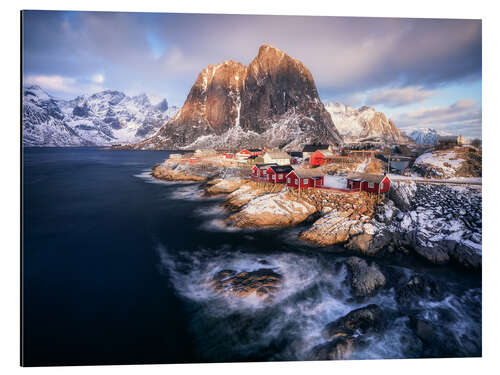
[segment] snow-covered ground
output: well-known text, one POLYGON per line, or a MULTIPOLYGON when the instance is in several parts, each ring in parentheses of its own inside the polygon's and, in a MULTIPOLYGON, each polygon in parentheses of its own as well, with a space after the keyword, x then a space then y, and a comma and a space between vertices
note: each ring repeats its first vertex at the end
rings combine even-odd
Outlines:
POLYGON ((324 186, 329 188, 340 189, 347 189, 347 181, 346 177, 342 176, 334 175, 325 175, 324 180, 324 186))

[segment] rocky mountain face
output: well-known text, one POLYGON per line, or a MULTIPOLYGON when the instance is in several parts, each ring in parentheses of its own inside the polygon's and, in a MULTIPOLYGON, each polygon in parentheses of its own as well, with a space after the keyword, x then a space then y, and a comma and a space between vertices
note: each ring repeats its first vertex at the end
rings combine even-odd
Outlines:
POLYGON ((120 143, 137 142, 152 136, 167 121, 173 116, 177 108, 168 106, 166 99, 154 99, 144 94, 132 97, 126 96, 123 92, 109 90, 89 95, 83 95, 71 100, 58 100, 52 97, 38 86, 25 86, 23 90, 23 146, 82 146, 105 145, 120 143))
POLYGON ((373 141, 379 141, 387 143, 406 143, 411 142, 408 136, 399 130, 391 119, 387 119, 385 115, 380 112, 376 112, 374 108, 366 106, 357 109, 353 107, 336 102, 327 104, 325 107, 329 113, 336 127, 346 142, 373 141))
POLYGON ((248 66, 231 60, 207 67, 198 76, 183 106, 176 115, 152 138, 131 147, 140 149, 175 148, 189 149, 203 147, 231 148, 246 147, 279 147, 287 149, 299 149, 304 144, 314 142, 337 144, 343 142, 329 114, 320 100, 314 81, 310 72, 301 62, 289 56, 282 51, 269 45, 262 45, 259 50, 258 54, 248 66))
POLYGON ((417 143, 415 144, 421 144, 434 145, 437 141, 440 136, 451 135, 451 134, 446 132, 429 128, 425 128, 427 129, 422 129, 414 130, 407 135, 417 143))

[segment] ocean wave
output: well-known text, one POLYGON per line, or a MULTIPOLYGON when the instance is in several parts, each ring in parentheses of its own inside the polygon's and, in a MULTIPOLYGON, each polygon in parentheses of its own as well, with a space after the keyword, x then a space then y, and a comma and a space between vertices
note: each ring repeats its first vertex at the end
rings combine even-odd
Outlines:
MULTIPOLYGON (((389 315, 394 316, 383 333, 364 337, 365 346, 354 352, 353 359, 384 358, 406 358, 412 356, 419 341, 408 326, 408 316, 399 314, 394 288, 384 289, 376 295, 361 302, 352 297, 347 280, 347 270, 341 262, 344 258, 320 254, 273 253, 271 248, 269 254, 253 253, 228 247, 214 250, 204 249, 189 252, 169 251, 164 247, 158 246, 161 262, 174 288, 187 302, 198 306, 193 317, 193 326, 200 338, 204 359, 220 358, 222 352, 226 353, 224 360, 256 355, 277 342, 283 343, 281 347, 275 349, 268 359, 287 360, 305 360, 314 346, 326 342, 321 333, 326 325, 355 309, 373 303, 378 305, 389 315), (266 300, 253 294, 245 297, 216 293, 209 282, 218 271, 229 269, 238 272, 251 272, 262 268, 270 269, 283 276, 282 285, 272 299, 266 300)), ((477 330, 481 327, 467 309, 471 299, 477 299, 477 292, 472 291, 462 296, 451 295, 441 301, 422 301, 421 318, 443 323, 461 340, 468 335, 472 335, 472 344, 464 343, 464 353, 476 352, 478 348, 477 330), (450 311, 457 317, 448 323, 437 315, 440 310, 450 311)), ((397 275, 412 274, 404 270, 397 275)))

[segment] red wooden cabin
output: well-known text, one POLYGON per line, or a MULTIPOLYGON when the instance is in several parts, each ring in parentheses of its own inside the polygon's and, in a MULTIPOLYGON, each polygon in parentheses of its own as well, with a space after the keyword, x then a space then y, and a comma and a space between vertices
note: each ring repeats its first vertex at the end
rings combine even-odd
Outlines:
POLYGON ((276 166, 271 166, 267 169, 266 174, 267 172, 268 180, 269 182, 280 183, 285 183, 287 175, 294 169, 290 165, 286 166, 274 165, 276 166))
POLYGON ((355 174, 347 177, 347 188, 351 190, 355 190, 362 191, 379 194, 388 192, 390 188, 391 181, 387 175, 363 174, 355 174))
POLYGON ((309 159, 309 162, 311 166, 319 166, 331 162, 331 160, 335 155, 331 152, 327 150, 318 150, 311 154, 311 155, 309 159))
POLYGON ((234 154, 232 153, 224 153, 222 154, 223 158, 230 159, 234 158, 234 154))
POLYGON ((287 181, 286 179, 287 186, 294 188, 306 188, 323 187, 324 181, 324 174, 312 169, 293 169, 287 176, 287 181))
POLYGON ((251 171, 251 178, 256 179, 264 180, 268 180, 267 173, 267 169, 272 166, 276 166, 276 164, 257 164, 252 167, 251 171))

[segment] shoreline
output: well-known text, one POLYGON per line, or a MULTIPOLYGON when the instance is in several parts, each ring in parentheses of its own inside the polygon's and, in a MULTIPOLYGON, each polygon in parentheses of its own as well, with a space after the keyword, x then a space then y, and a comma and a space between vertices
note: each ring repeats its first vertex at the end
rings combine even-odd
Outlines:
MULTIPOLYGON (((223 205, 232 213, 223 220, 228 225, 243 228, 277 228, 294 227, 307 221, 307 226, 298 235, 297 240, 322 248, 339 245, 344 247, 345 251, 353 256, 386 257, 404 257, 412 254, 434 265, 458 267, 475 273, 482 271, 481 245, 474 242, 480 234, 471 230, 466 239, 459 238, 449 239, 445 236, 439 241, 428 243, 422 241, 420 228, 414 229, 407 222, 407 217, 411 221, 416 211, 423 212, 420 206, 414 211, 404 212, 407 189, 417 190, 416 183, 397 181, 387 197, 381 198, 368 193, 348 193, 311 189, 298 192, 281 184, 256 182, 244 177, 247 172, 245 168, 216 165, 187 164, 168 159, 164 162, 156 165, 152 169, 151 175, 156 178, 169 181, 190 181, 202 183, 206 196, 218 195, 225 196, 223 205)), ((443 189, 453 189, 453 187, 439 187, 443 189)), ((444 234, 449 229, 441 229, 444 234)))

